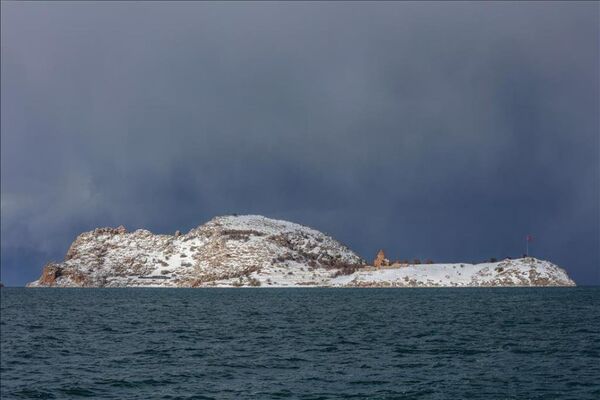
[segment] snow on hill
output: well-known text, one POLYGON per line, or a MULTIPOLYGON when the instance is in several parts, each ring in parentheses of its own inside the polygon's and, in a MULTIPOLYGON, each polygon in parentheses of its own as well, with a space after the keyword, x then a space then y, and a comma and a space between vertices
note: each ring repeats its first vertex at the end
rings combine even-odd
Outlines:
POLYGON ((44 269, 41 277, 28 286, 92 287, 159 286, 172 287, 227 286, 259 286, 323 285, 327 283, 331 275, 342 268, 353 268, 365 263, 359 256, 332 238, 316 230, 294 223, 253 215, 217 217, 184 235, 155 235, 145 230, 139 230, 129 233, 123 228, 101 228, 81 234, 72 244, 63 263, 50 263, 44 269))
POLYGON ((46 264, 40 278, 28 285, 34 287, 227 287, 250 286, 275 287, 298 286, 373 287, 506 286, 575 286, 564 270, 546 261, 529 258, 480 264, 431 264, 376 268, 367 266, 359 256, 329 236, 310 228, 294 223, 253 215, 217 217, 185 234, 157 235, 145 230, 127 232, 125 228, 101 228, 79 235, 70 247, 63 262, 46 264))
POLYGON ((564 270, 549 262, 528 257, 520 259, 511 260, 507 259, 499 262, 475 264, 431 264, 411 265, 400 267, 385 267, 381 269, 363 269, 352 274, 331 279, 331 286, 362 287, 478 287, 501 286, 575 286, 575 282, 571 280, 564 270))

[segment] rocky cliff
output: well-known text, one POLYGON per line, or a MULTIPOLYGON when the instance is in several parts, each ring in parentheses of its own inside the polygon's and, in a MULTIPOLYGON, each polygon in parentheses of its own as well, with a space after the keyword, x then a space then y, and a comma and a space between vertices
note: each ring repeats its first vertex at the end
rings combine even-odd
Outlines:
POLYGON ((370 267, 355 253, 329 236, 299 224, 252 215, 218 217, 185 234, 159 235, 143 230, 128 232, 124 227, 96 229, 79 235, 69 249, 63 262, 46 264, 40 278, 28 285, 34 287, 199 287, 221 286, 226 287, 251 286, 276 287, 297 286, 373 287, 508 286, 575 286, 563 269, 549 262, 528 258, 480 264, 440 264, 370 267))
POLYGON ((87 287, 118 287, 141 286, 190 287, 222 285, 229 286, 252 286, 326 285, 333 274, 341 270, 352 270, 365 263, 359 256, 329 236, 310 228, 294 223, 252 215, 217 217, 185 234, 157 235, 145 230, 127 232, 125 228, 101 228, 79 235, 70 247, 63 262, 46 264, 40 278, 28 286, 87 287))

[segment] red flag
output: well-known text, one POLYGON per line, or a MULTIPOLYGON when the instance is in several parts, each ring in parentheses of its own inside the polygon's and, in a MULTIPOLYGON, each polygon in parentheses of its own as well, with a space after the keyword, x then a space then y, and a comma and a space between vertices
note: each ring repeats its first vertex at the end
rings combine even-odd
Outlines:
POLYGON ((532 242, 533 240, 533 236, 530 234, 529 233, 526 237, 526 241, 528 242, 532 242))

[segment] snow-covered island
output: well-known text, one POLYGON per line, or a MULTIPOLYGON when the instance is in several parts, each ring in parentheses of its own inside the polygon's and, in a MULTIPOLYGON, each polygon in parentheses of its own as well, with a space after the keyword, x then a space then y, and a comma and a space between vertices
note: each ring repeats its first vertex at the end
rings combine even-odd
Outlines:
POLYGON ((30 282, 29 287, 314 287, 479 287, 502 286, 576 286, 565 271, 554 264, 531 257, 478 264, 441 264, 381 263, 377 260, 371 265, 351 250, 331 237, 311 228, 294 223, 253 215, 217 217, 185 234, 161 235, 144 230, 129 232, 123 227, 113 228, 100 228, 79 235, 70 247, 63 262, 46 264, 38 281, 30 282))

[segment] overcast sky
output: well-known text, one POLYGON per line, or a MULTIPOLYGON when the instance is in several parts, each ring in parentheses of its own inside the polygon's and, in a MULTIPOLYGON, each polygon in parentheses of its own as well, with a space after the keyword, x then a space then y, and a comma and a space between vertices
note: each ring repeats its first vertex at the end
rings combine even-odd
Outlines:
POLYGON ((38 277, 45 261, 62 259, 76 234, 100 226, 125 225, 128 229, 145 228, 161 234, 188 230, 219 214, 255 213, 302 223, 327 232, 370 260, 380 247, 393 259, 415 258, 470 262, 523 254, 525 234, 533 234, 532 254, 563 266, 579 284, 600 284, 599 12, 597 3, 454 3, 225 3, 1 2, 1 280, 8 285, 21 285, 38 277))

